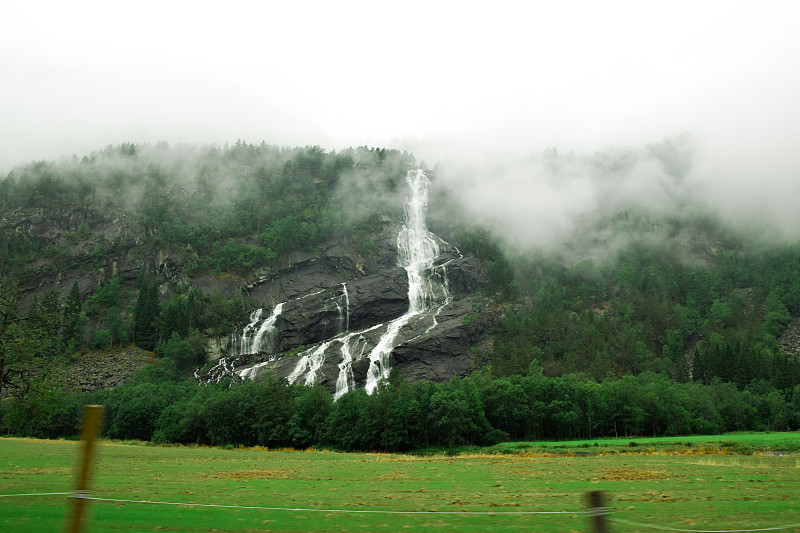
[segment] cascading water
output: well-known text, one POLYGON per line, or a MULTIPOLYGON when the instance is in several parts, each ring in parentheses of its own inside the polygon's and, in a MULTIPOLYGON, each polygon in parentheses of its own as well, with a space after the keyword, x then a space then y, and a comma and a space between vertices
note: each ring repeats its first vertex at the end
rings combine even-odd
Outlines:
POLYGON ((279 303, 273 309, 272 313, 267 319, 263 319, 263 310, 260 308, 253 311, 250 316, 250 322, 243 328, 241 337, 237 339, 239 347, 237 351, 239 355, 251 354, 255 354, 263 351, 270 352, 274 351, 274 345, 275 323, 283 308, 283 303, 279 303))
MULTIPOLYGON (((314 383, 316 379, 316 373, 325 361, 325 352, 333 341, 338 341, 343 343, 342 352, 343 354, 351 335, 347 335, 343 338, 336 338, 332 340, 324 342, 316 347, 305 351, 300 354, 300 359, 288 377, 289 382, 294 383, 305 373, 306 377, 304 383, 309 386, 314 383)), ((349 293, 348 295, 346 284, 342 283, 342 292, 341 296, 333 301, 334 305, 337 309, 338 335, 345 333, 349 328, 349 293)))
POLYGON ((261 351, 273 352, 274 350, 275 323, 283 308, 283 303, 278 303, 273 310, 269 318, 263 322, 252 342, 251 353, 257 353, 261 351))
POLYGON ((364 334, 370 331, 380 328, 384 324, 378 324, 366 330, 349 334, 338 340, 342 343, 341 350, 342 360, 339 366, 339 374, 337 379, 334 400, 336 400, 340 397, 354 388, 355 381, 352 368, 352 363, 363 358, 368 345, 364 334), (351 339, 355 339, 355 343, 351 345, 351 339))
MULTIPOLYGON (((334 400, 336 400, 351 389, 354 382, 354 378, 352 368, 353 357, 349 343, 349 339, 342 342, 341 352, 342 356, 342 361, 339 365, 339 373, 336 385, 336 390, 334 396, 334 400)), ((364 348, 365 345, 362 345, 362 353, 364 348)))
POLYGON ((251 339, 256 328, 261 321, 263 316, 263 308, 258 308, 251 312, 250 317, 250 322, 243 328, 241 337, 237 339, 234 336, 234 340, 238 340, 238 353, 243 354, 247 354, 251 353, 251 346, 252 344, 251 339))
POLYGON ((344 312, 344 319, 343 324, 340 316, 340 331, 349 331, 349 309, 350 305, 349 298, 349 294, 347 288, 346 283, 342 283, 342 294, 344 302, 345 311, 344 312))
POLYGON ((398 234, 397 240, 398 260, 407 272, 409 309, 405 314, 389 323, 386 331, 370 354, 370 363, 365 387, 368 393, 372 393, 380 380, 388 377, 391 369, 390 355, 397 343, 396 338, 402 327, 414 317, 424 312, 439 300, 449 301, 450 295, 446 285, 446 275, 442 275, 444 282, 435 280, 433 264, 440 251, 437 238, 427 230, 425 214, 428 200, 428 178, 422 170, 418 169, 408 172, 406 177, 411 193, 405 207, 406 223, 398 234))
POLYGON ((441 280, 441 287, 443 294, 441 299, 442 303, 438 307, 436 311, 433 315, 431 325, 426 329, 425 334, 429 333, 438 323, 437 318, 444 307, 451 303, 452 300, 452 296, 449 290, 449 286, 446 271, 446 267, 452 260, 433 268, 433 272, 440 276, 441 280))
POLYGON ((338 333, 348 332, 349 328, 349 295, 347 289, 346 284, 342 282, 342 294, 334 303, 338 313, 338 318, 337 322, 338 328, 338 333))
MULTIPOLYGON (((451 250, 449 245, 427 230, 425 214, 428 201, 428 178, 422 170, 408 171, 406 178, 410 191, 405 207, 405 222, 396 239, 398 264, 405 269, 408 281, 408 309, 403 315, 385 324, 378 324, 359 331, 350 332, 350 297, 347 285, 343 282, 338 295, 329 297, 319 308, 323 314, 331 311, 335 313, 336 335, 302 352, 287 377, 290 383, 300 382, 309 385, 321 381, 330 383, 330 367, 338 362, 338 375, 335 385, 334 400, 354 389, 356 384, 353 367, 356 362, 369 359, 365 385, 366 391, 371 394, 380 380, 388 377, 391 369, 391 353, 400 343, 409 341, 408 332, 403 333, 405 325, 412 331, 425 331, 416 336, 428 334, 437 324, 437 316, 452 300, 447 281, 447 262, 435 264, 443 246, 451 250)), ((271 353, 274 348, 275 321, 282 310, 284 304, 277 304, 270 317, 265 320, 260 309, 251 314, 250 322, 242 331, 239 354, 252 354, 267 351, 271 353)), ((273 358, 237 372, 241 377, 255 379, 260 367, 272 364, 273 358)), ((305 295, 286 303, 292 305, 311 295, 305 295)), ((294 307, 289 306, 289 315, 294 307)))
POLYGON ((315 383, 317 372, 324 362, 325 358, 325 351, 332 341, 326 341, 321 344, 312 350, 308 350, 302 355, 300 360, 288 378, 289 382, 293 383, 298 380, 303 373, 307 372, 304 384, 311 385, 315 383))

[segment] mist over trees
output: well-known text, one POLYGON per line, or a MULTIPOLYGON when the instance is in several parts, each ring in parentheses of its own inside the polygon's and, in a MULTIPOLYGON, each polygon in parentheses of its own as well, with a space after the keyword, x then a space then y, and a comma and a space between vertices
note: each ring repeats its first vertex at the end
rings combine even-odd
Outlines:
MULTIPOLYGON (((190 246, 198 255, 196 268, 241 273, 276 262, 278 255, 295 249, 312 249, 331 237, 354 232, 354 238, 363 238, 370 218, 392 203, 388 199, 414 158, 398 151, 361 148, 328 153, 318 147, 287 148, 238 142, 226 148, 208 147, 122 144, 82 158, 55 162, 40 161, 11 171, 0 183, 0 209, 38 208, 45 209, 81 205, 124 215, 125 222, 139 227, 151 246, 190 246), (360 180, 355 187, 364 186, 366 190, 348 198, 355 186, 337 187, 344 173, 360 180), (341 196, 332 202, 333 197, 341 188, 341 196)), ((39 254, 59 254, 60 249, 16 235, 6 235, 0 265, 17 266, 39 254)), ((101 242, 96 255, 107 253, 101 242)))
MULTIPOLYGON (((646 155, 680 192, 654 208, 626 201, 609 202, 559 236, 559 246, 524 247, 463 207, 463 193, 442 168, 432 171, 431 229, 445 232, 463 252, 482 260, 486 282, 472 320, 491 315, 493 324, 474 348, 477 358, 471 375, 444 383, 407 383, 394 376, 371 396, 357 389, 334 402, 322 388, 297 386, 269 376, 263 382, 202 387, 186 376, 205 362, 206 338, 230 333, 254 305, 243 295, 205 292, 191 281, 202 274, 243 279, 262 269, 278 265, 296 250, 314 251, 334 239, 368 258, 382 217, 400 214, 405 195, 403 177, 415 160, 410 154, 370 147, 328 152, 318 147, 286 148, 240 142, 228 147, 122 144, 79 158, 21 165, 0 180, 0 211, 34 216, 85 209, 111 214, 142 250, 173 250, 187 256, 186 283, 168 287, 153 271, 142 271, 135 280, 114 275, 109 265, 124 252, 122 243, 97 232, 89 217, 61 237, 28 229, 0 231, 0 275, 4 284, 0 330, 0 378, 11 399, 2 401, 5 431, 47 437, 73 435, 80 405, 99 402, 108 405, 110 437, 196 443, 395 450, 491 443, 499 440, 706 433, 746 429, 797 430, 800 395, 800 243, 768 242, 738 230, 693 202, 683 179, 690 167, 681 140, 649 147, 646 155), (131 344, 155 352, 158 362, 114 390, 74 394, 42 372, 14 378, 41 364, 68 364, 73 354, 131 344), (36 290, 42 277, 101 271, 105 274, 92 289, 36 290), (90 254, 77 253, 83 242, 93 242, 90 254)), ((611 180, 641 163, 639 156, 614 153, 572 163, 611 180)), ((540 160, 563 169, 570 158, 545 153, 540 160)), ((625 178, 627 200, 637 195, 625 178)), ((609 193, 608 182, 594 188, 609 193)))

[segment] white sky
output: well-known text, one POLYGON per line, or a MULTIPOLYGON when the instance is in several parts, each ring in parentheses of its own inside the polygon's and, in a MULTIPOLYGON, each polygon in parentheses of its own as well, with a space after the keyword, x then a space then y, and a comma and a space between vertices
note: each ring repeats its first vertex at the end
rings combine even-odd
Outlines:
POLYGON ((707 130, 724 134, 747 124, 797 133, 800 56, 799 4, 795 2, 677 1, 413 2, 192 1, 140 0, 134 2, 5 0, 0 7, 0 172, 17 162, 86 153, 108 144, 154 141, 220 143, 244 140, 289 145, 319 144, 332 149, 363 143, 385 146, 473 143, 489 147, 510 142, 518 147, 580 149, 656 141, 684 131, 707 130))

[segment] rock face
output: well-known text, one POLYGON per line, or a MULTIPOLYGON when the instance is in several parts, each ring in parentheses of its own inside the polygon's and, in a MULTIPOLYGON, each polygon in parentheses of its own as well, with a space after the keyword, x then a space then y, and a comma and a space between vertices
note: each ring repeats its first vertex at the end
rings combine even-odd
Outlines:
POLYGON ((286 306, 276 322, 278 344, 276 350, 289 350, 298 346, 313 344, 335 336, 348 329, 355 330, 365 329, 376 323, 389 320, 402 314, 407 308, 408 281, 404 268, 393 267, 374 275, 338 285, 326 290, 292 302, 286 306))
MULTIPOLYGON (((409 309, 407 272, 403 267, 371 265, 372 274, 341 282, 343 273, 352 274, 350 270, 333 271, 330 265, 335 263, 323 256, 300 264, 298 270, 289 270, 278 277, 251 288, 252 293, 271 299, 277 293, 294 297, 281 303, 282 310, 275 320, 270 349, 253 353, 241 353, 239 338, 250 322, 243 323, 229 341, 227 351, 217 364, 199 378, 205 382, 217 382, 224 378, 238 383, 244 378, 259 379, 267 370, 290 379, 304 357, 310 358, 315 350, 322 348, 318 365, 310 377, 307 370, 294 377, 297 382, 322 384, 334 394, 342 372, 340 366, 345 358, 343 347, 353 357, 351 389, 365 387, 370 363, 368 356, 386 333, 387 323, 404 315, 409 309), (326 281, 327 288, 319 288, 326 281)), ((477 300, 473 294, 485 281, 481 274, 481 264, 474 258, 462 257, 448 251, 437 263, 446 263, 445 270, 451 295, 449 301, 411 319, 397 331, 396 345, 392 353, 392 368, 409 381, 425 380, 439 382, 467 373, 475 360, 471 348, 488 325, 486 319, 467 321, 466 317, 473 315, 477 300)), ((264 308, 262 321, 272 313, 275 306, 264 308)))
POLYGON ((411 382, 418 381, 444 382, 455 376, 464 376, 474 363, 475 357, 470 348, 478 341, 481 334, 488 324, 485 320, 467 322, 466 318, 472 312, 473 306, 478 300, 474 297, 464 297, 441 311, 437 327, 421 337, 414 338, 397 346, 393 352, 395 370, 411 382))
MULTIPOLYGON (((62 259, 58 256, 29 265, 24 283, 27 299, 42 298, 52 288, 65 295, 75 281, 84 297, 118 275, 131 298, 125 304, 132 307, 139 274, 143 269, 162 280, 161 293, 165 296, 180 285, 193 284, 206 293, 242 294, 261 305, 264 320, 282 305, 269 331, 269 342, 257 350, 242 350, 239 339, 253 320, 244 315, 239 329, 229 338, 209 338, 209 359, 217 365, 197 378, 208 383, 227 378, 237 381, 258 377, 268 370, 299 383, 321 383, 335 394, 344 378, 348 388, 367 386, 372 368, 374 382, 377 355, 371 358, 379 345, 392 344, 385 366, 411 380, 443 381, 468 372, 474 360, 471 348, 486 324, 481 320, 467 322, 464 318, 474 314, 475 292, 484 283, 480 261, 460 254, 456 248, 435 237, 438 253, 425 274, 447 289, 432 296, 427 308, 409 317, 409 271, 400 265, 397 236, 405 227, 386 218, 373 236, 374 245, 368 256, 360 256, 345 242, 333 241, 317 253, 295 251, 281 265, 260 271, 248 279, 214 275, 210 273, 187 276, 186 267, 197 257, 191 249, 152 245, 143 229, 121 214, 107 213, 92 207, 77 207, 58 211, 23 209, 5 213, 0 221, 0 231, 16 233, 68 251, 62 259)), ((110 374, 128 375, 127 371, 94 359, 76 369, 76 375, 85 376, 71 385, 86 390, 116 385, 118 381, 110 374)))
POLYGON ((190 249, 156 248, 144 244, 145 232, 124 213, 111 213, 92 206, 77 206, 68 208, 27 208, 4 212, 0 220, 0 233, 15 234, 61 251, 60 254, 29 264, 21 281, 27 301, 36 295, 40 300, 48 290, 54 289, 65 295, 76 281, 83 296, 89 294, 115 277, 119 277, 126 288, 133 291, 140 272, 144 270, 163 280, 162 293, 166 294, 174 287, 190 282, 184 271, 184 264, 197 257, 190 249))
POLYGON ((228 354, 198 379, 206 381, 258 379, 268 370, 292 382, 323 385, 336 397, 356 388, 365 387, 370 393, 380 379, 395 371, 410 381, 425 380, 439 382, 468 373, 475 359, 470 348, 487 325, 485 320, 474 320, 475 292, 485 282, 477 259, 463 257, 456 248, 428 231, 424 225, 425 184, 414 180, 425 175, 408 173, 412 194, 406 206, 406 219, 402 226, 387 226, 377 241, 376 250, 370 260, 360 264, 335 243, 319 256, 297 256, 290 267, 281 272, 267 273, 249 288, 250 294, 269 305, 253 313, 231 338, 228 354))

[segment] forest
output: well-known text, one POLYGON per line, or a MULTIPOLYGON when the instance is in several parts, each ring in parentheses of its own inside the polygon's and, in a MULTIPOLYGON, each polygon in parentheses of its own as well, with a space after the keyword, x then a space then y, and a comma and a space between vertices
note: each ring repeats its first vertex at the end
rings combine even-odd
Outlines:
POLYGON ((0 230, 0 414, 4 433, 50 438, 75 436, 82 404, 101 403, 107 407, 106 437, 169 443, 404 451, 520 440, 706 434, 740 430, 791 430, 800 428, 800 332, 796 332, 800 306, 800 243, 775 242, 728 228, 712 212, 668 216, 633 208, 622 209, 584 229, 584 233, 618 243, 602 255, 581 254, 582 240, 566 244, 564 253, 514 249, 490 229, 468 221, 445 186, 437 186, 436 171, 431 169, 437 230, 482 262, 486 283, 477 291, 481 302, 463 322, 493 317, 474 349, 475 361, 470 373, 442 383, 410 382, 394 374, 371 395, 357 389, 334 401, 322 387, 294 385, 270 375, 258 383, 199 385, 191 373, 206 363, 208 337, 228 334, 256 304, 243 292, 225 292, 193 282, 203 275, 246 280, 265 268, 280 266, 294 250, 313 251, 334 240, 347 246, 353 255, 369 259, 381 220, 401 213, 405 170, 417 164, 410 153, 363 147, 334 152, 315 147, 285 148, 241 142, 223 147, 122 144, 84 157, 22 165, 0 179, 0 205, 4 222, 31 213, 103 212, 117 222, 106 226, 90 216, 61 234, 5 224, 0 230), (46 370, 65 365, 81 353, 131 345, 154 352, 156 362, 113 390, 71 391, 46 370), (154 254, 163 249, 184 254, 183 283, 168 284, 153 268, 115 275, 111 266, 133 251, 154 254), (75 278, 69 289, 60 291, 41 280, 75 278), (123 228, 127 235, 110 233, 110 225, 123 228))

